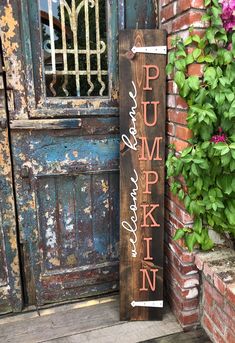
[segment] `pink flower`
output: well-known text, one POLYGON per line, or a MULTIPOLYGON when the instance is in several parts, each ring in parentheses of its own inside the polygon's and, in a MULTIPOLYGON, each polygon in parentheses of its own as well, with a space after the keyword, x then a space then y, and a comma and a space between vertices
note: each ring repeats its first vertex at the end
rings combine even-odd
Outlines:
POLYGON ((223 25, 226 31, 231 31, 235 26, 235 0, 224 0, 219 2, 223 3, 222 4, 222 13, 221 18, 223 22, 223 25))
POLYGON ((227 136, 224 132, 223 134, 223 130, 220 126, 218 129, 219 134, 217 135, 212 136, 211 140, 210 141, 216 144, 222 142, 226 143, 227 139, 227 136))

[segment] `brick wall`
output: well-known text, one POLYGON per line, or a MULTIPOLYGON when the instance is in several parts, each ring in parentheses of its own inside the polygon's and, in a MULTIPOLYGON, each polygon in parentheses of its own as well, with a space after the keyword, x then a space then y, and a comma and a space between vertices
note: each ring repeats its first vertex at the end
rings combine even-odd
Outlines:
MULTIPOLYGON (((185 330, 199 325, 199 298, 198 294, 199 278, 199 273, 194 262, 194 255, 188 252, 182 242, 174 242, 172 238, 177 228, 184 227, 192 224, 192 219, 185 210, 183 204, 179 201, 177 197, 173 196, 169 190, 169 185, 167 185, 166 192, 165 250, 166 262, 165 269, 166 295, 171 307, 180 323, 185 330)), ((160 0, 160 28, 168 30, 168 50, 171 51, 171 39, 177 35, 184 37, 188 36, 190 26, 193 25, 195 33, 203 34, 203 24, 201 20, 204 0, 179 0, 175 1, 165 0, 160 0)), ((176 85, 169 77, 168 82, 167 109, 167 133, 168 143, 174 143, 178 152, 187 147, 187 141, 191 136, 191 132, 186 126, 187 106, 183 99, 178 95, 176 85)), ((202 70, 202 66, 197 64, 192 64, 188 71, 190 75, 201 75, 202 70)))
MULTIPOLYGON (((192 219, 185 210, 183 204, 171 192, 167 183, 165 205, 166 212, 165 235, 165 286, 166 296, 174 313, 182 327, 186 330, 201 324, 205 329, 213 342, 218 343, 235 343, 235 251, 223 249, 214 252, 193 254, 188 252, 181 240, 176 242, 171 239, 178 228, 192 225, 192 219)), ((171 39, 177 35, 185 38, 188 34, 189 26, 193 25, 195 33, 202 35, 205 29, 201 20, 201 16, 204 12, 203 6, 204 0, 160 0, 160 6, 161 28, 168 30, 168 51, 171 51, 171 39)), ((186 127, 187 106, 183 99, 178 95, 177 88, 172 79, 168 77, 167 112, 167 137, 168 143, 174 143, 178 152, 187 146, 187 141, 191 136, 191 131, 186 127)), ((189 75, 201 75, 203 66, 198 64, 192 64, 188 70, 189 75)))
POLYGON ((217 251, 206 253, 201 253, 196 255, 196 264, 201 273, 201 283, 200 316, 202 325, 213 342, 218 343, 235 343, 235 254, 234 250, 226 249, 218 249, 217 251))

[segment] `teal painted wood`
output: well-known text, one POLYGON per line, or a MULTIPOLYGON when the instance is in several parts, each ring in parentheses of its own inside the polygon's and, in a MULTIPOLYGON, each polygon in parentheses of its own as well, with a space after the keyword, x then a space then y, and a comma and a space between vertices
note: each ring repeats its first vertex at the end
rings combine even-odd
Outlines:
POLYGON ((93 121, 93 129, 95 133, 87 135, 87 129, 83 126, 79 129, 71 131, 63 130, 59 133, 52 130, 36 130, 32 131, 24 130, 15 130, 12 139, 15 172, 18 176, 16 181, 20 236, 22 244, 27 246, 29 252, 37 304, 39 305, 103 293, 118 289, 118 269, 119 217, 118 213, 119 197, 119 184, 118 179, 119 157, 118 145, 119 137, 115 134, 107 132, 107 121, 115 123, 116 118, 107 118, 101 121, 105 135, 98 135, 93 121))
POLYGON ((156 12, 157 0, 134 0, 130 1, 126 0, 125 3, 125 27, 123 28, 134 29, 150 29, 157 28, 157 21, 156 12))

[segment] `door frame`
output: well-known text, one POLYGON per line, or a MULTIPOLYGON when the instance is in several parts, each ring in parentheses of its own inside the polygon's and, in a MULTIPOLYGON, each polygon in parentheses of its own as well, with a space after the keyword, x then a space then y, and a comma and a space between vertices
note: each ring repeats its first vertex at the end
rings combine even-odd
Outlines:
POLYGON ((1 239, 0 244, 1 260, 2 266, 5 266, 5 272, 2 276, 2 281, 0 285, 0 313, 17 312, 22 311, 23 301, 21 278, 21 270, 19 256, 19 246, 18 237, 17 218, 15 202, 15 194, 13 178, 12 160, 10 143, 9 126, 8 97, 6 85, 6 79, 4 63, 2 51, 2 44, 1 39, 5 39, 4 35, 0 34, 0 87, 4 95, 2 95, 4 104, 3 109, 0 110, 0 159, 1 163, 0 170, 0 199, 2 199, 0 206, 0 233, 1 239))

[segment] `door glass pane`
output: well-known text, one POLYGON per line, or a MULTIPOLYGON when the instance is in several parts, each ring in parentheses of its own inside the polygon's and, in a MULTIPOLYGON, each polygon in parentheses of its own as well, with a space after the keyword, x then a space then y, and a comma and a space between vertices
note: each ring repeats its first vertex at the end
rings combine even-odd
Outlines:
POLYGON ((40 10, 44 66, 44 70, 46 86, 46 93, 48 97, 91 96, 108 96, 108 74, 107 51, 106 16, 106 0, 40 0, 40 10))

